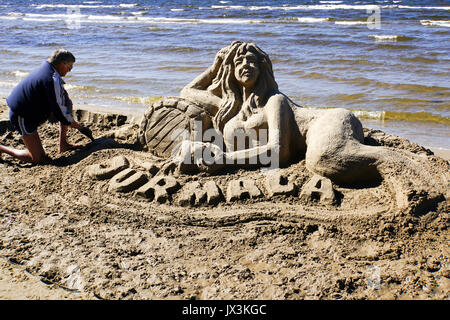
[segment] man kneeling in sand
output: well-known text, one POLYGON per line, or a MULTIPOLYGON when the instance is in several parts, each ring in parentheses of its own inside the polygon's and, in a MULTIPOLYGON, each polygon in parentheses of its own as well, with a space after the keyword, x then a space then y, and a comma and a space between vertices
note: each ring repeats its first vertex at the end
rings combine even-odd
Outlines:
POLYGON ((3 152, 25 162, 37 163, 41 162, 47 158, 37 131, 38 126, 48 120, 52 113, 60 123, 59 138, 59 150, 61 153, 66 151, 75 149, 80 147, 69 144, 66 139, 67 135, 67 130, 69 126, 76 129, 93 140, 91 130, 82 126, 72 118, 72 102, 69 97, 63 86, 64 82, 61 77, 65 76, 72 69, 76 59, 72 53, 64 49, 57 49, 52 54, 49 59, 45 62, 36 70, 32 72, 15 87, 7 99, 7 103, 10 109, 9 116, 10 121, 14 128, 20 133, 26 149, 20 150, 0 145, 0 159, 3 152))

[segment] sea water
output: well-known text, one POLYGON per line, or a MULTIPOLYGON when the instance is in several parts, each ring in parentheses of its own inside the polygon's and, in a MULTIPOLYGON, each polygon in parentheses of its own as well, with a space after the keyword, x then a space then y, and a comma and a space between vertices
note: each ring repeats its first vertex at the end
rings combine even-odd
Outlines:
POLYGON ((75 104, 81 104, 141 111, 158 98, 164 96, 177 96, 182 88, 211 64, 218 50, 236 40, 253 41, 270 56, 280 90, 301 106, 309 108, 323 108, 340 107, 353 111, 366 126, 402 136, 427 147, 450 149, 450 79, 450 2, 437 0, 341 1, 297 0, 267 1, 209 1, 203 0, 181 1, 108 0, 94 1, 56 0, 0 1, 0 97, 6 98, 16 84, 46 59, 54 48, 64 47, 74 53, 77 60, 73 69, 66 77, 66 87, 75 104))

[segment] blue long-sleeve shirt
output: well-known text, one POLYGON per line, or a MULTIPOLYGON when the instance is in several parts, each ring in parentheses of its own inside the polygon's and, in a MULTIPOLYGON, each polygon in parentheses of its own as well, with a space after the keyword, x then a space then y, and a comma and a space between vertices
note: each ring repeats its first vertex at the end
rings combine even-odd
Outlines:
POLYGON ((40 67, 32 72, 17 85, 8 97, 6 101, 12 112, 38 125, 44 122, 49 118, 52 112, 58 121, 65 125, 69 125, 73 120, 71 113, 71 105, 70 100, 66 103, 68 97, 62 84, 63 83, 58 73, 49 62, 44 62, 40 67))

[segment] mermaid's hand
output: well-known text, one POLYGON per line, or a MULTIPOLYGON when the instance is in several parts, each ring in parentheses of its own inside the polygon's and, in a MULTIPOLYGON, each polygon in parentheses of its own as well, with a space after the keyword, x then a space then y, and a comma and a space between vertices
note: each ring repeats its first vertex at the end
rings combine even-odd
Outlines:
POLYGON ((215 172, 221 169, 225 166, 225 159, 223 151, 216 145, 209 143, 204 143, 202 147, 202 156, 196 160, 196 164, 200 172, 206 172, 210 174, 215 172))

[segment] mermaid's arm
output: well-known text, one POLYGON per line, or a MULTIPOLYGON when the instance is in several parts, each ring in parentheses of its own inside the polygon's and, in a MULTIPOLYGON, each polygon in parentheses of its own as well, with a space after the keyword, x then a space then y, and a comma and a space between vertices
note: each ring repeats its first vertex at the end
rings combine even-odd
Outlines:
POLYGON ((215 116, 221 103, 222 99, 211 91, 207 90, 212 83, 213 79, 216 77, 222 63, 225 54, 226 54, 228 47, 225 47, 219 51, 215 58, 214 63, 181 90, 180 96, 201 105, 206 107, 208 112, 215 116))

